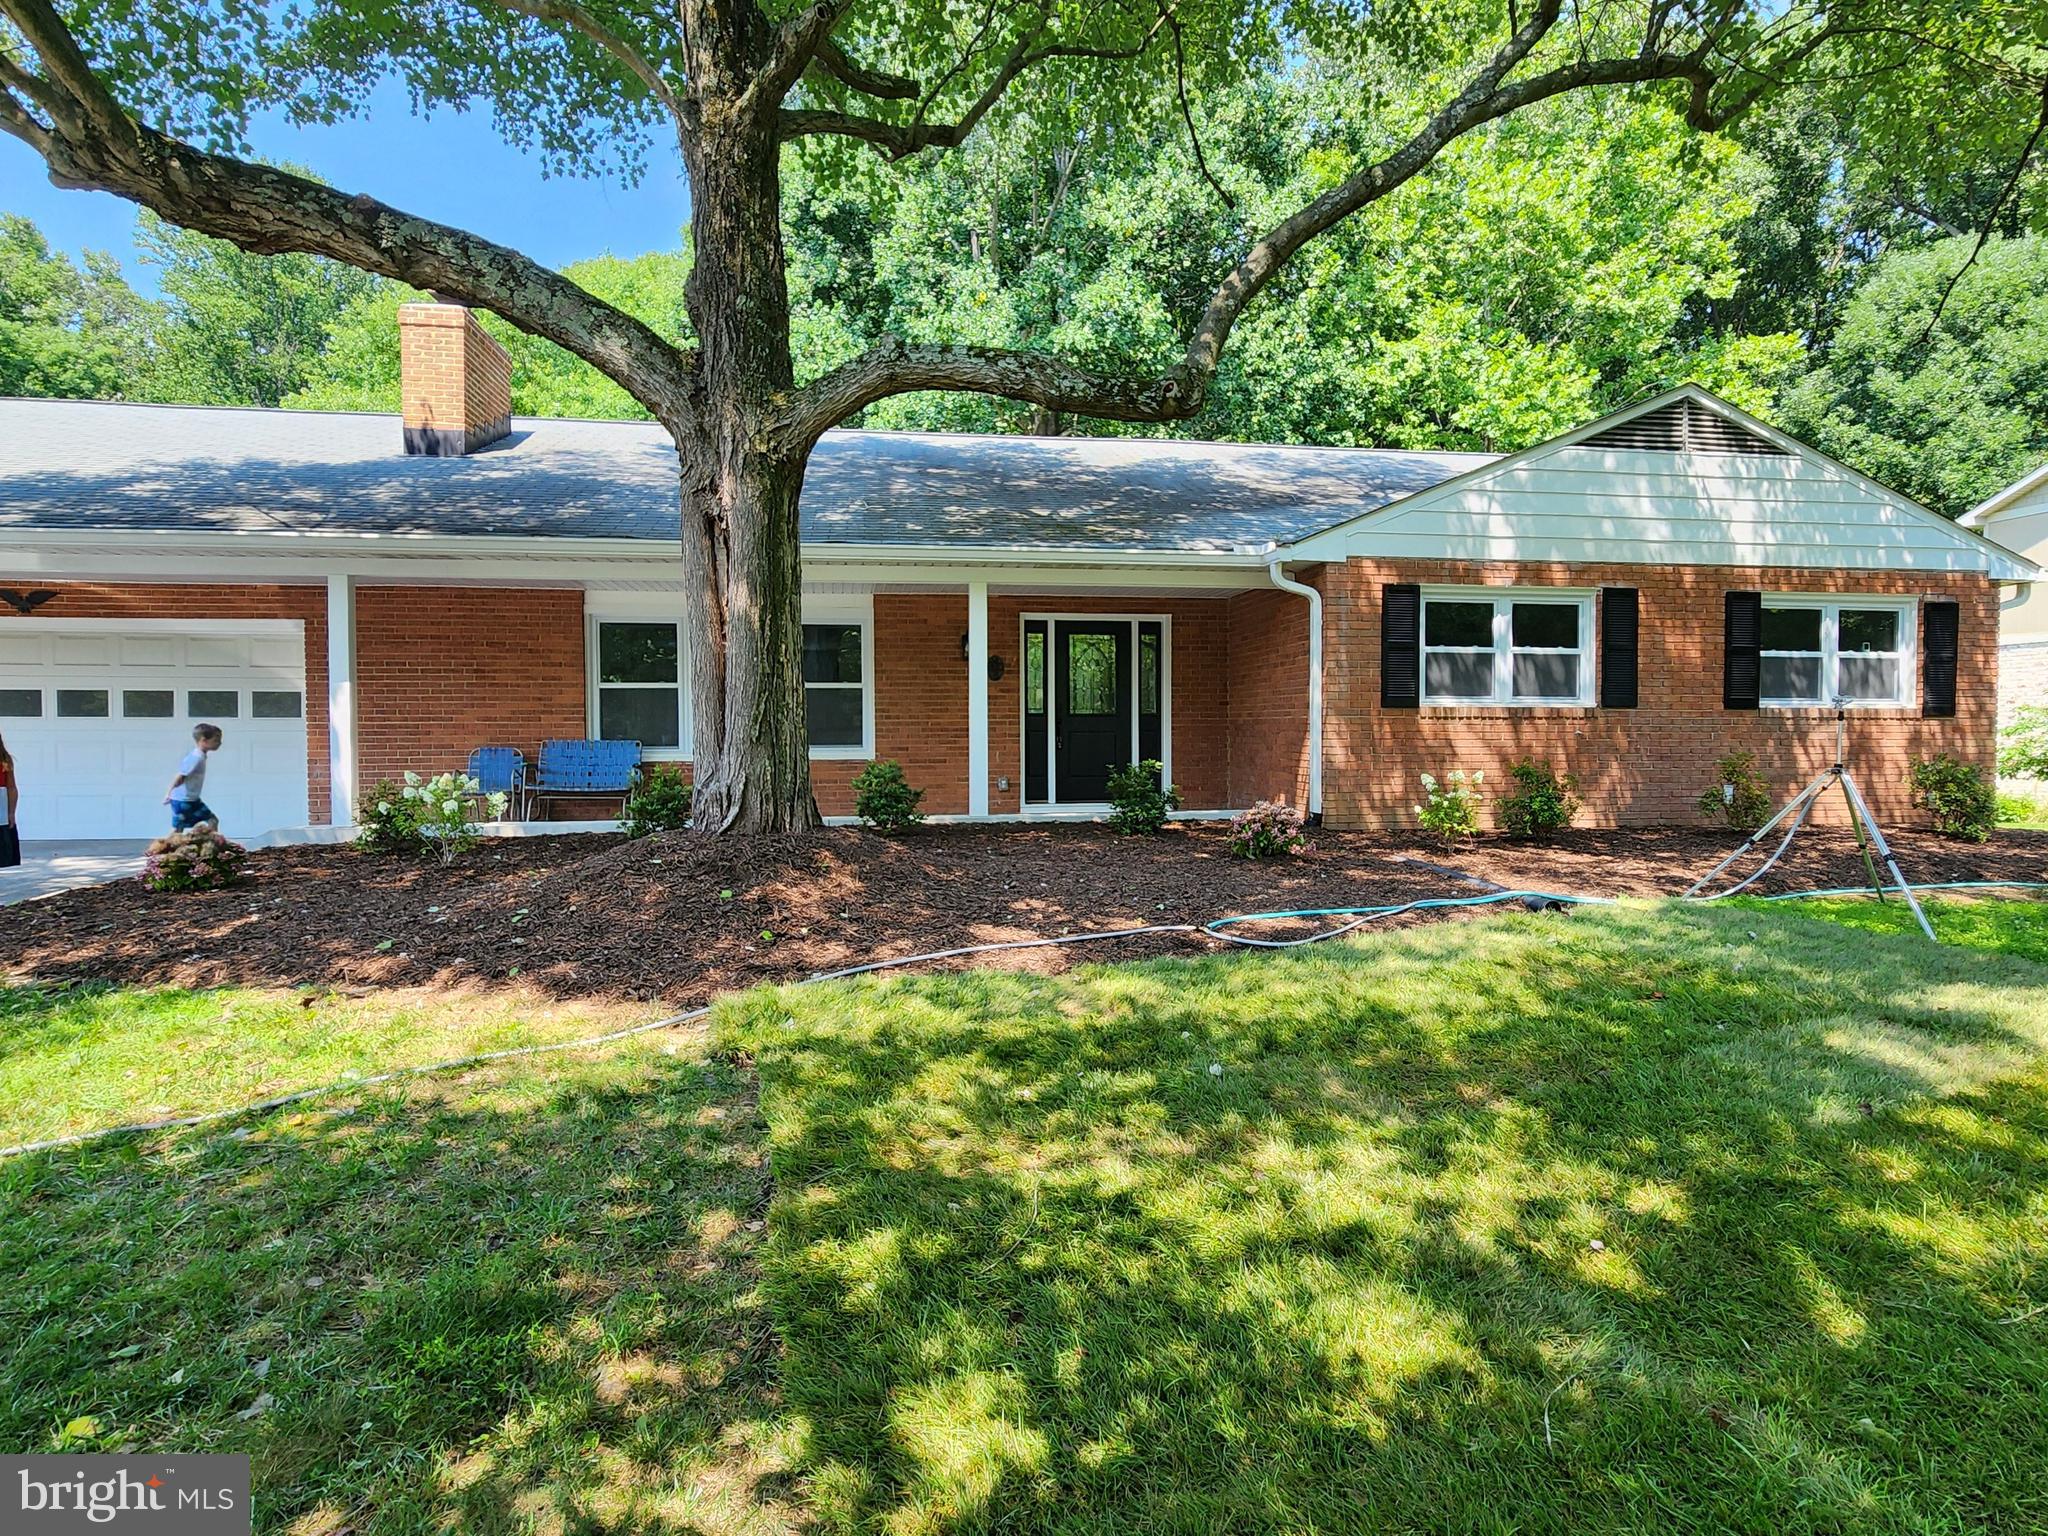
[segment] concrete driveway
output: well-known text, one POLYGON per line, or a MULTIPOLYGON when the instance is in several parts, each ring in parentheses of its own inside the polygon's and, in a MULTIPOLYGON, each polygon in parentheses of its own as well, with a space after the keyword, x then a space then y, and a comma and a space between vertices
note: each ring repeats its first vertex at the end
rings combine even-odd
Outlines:
POLYGON ((0 869, 0 906, 33 899, 68 889, 139 875, 148 842, 141 840, 23 841, 23 862, 18 868, 0 869))

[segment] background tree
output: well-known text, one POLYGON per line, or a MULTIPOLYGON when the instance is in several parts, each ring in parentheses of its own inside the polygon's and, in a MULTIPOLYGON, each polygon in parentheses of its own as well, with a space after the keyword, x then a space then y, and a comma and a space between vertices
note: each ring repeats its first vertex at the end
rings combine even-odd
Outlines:
MULTIPOLYGON (((319 352, 298 389, 283 402, 293 408, 397 412, 400 407, 400 356, 396 312, 399 304, 426 296, 401 284, 379 283, 330 320, 319 352)), ((648 418, 651 414, 626 391, 589 364, 554 343, 530 335, 488 313, 480 322, 506 349, 511 361, 511 391, 514 414, 612 419, 648 418)), ((662 335, 688 336, 688 319, 684 296, 689 260, 685 252, 661 252, 623 258, 608 255, 568 264, 561 273, 595 296, 642 320, 662 335)))
POLYGON ((873 405, 916 390, 972 391, 1119 421, 1185 421, 1201 412, 1232 332, 1248 307, 1305 247, 1412 180, 1462 136, 1577 91, 1648 87, 1700 131, 1727 126, 1774 92, 1805 91, 1845 102, 1931 184, 1944 157, 1996 147, 2023 165, 2048 117, 2048 66, 2036 17, 2004 0, 1838 0, 1824 8, 1766 0, 1552 0, 1344 6, 1188 0, 1027 1, 829 0, 785 8, 754 0, 683 0, 669 13, 613 0, 341 0, 316 8, 273 8, 260 0, 0 1, 0 127, 35 147, 59 183, 115 191, 181 224, 258 252, 305 251, 481 306, 591 362, 650 410, 677 442, 700 827, 764 830, 814 822, 801 705, 797 503, 809 451, 823 430, 873 405), (1174 319, 1180 345, 1164 368, 993 345, 932 345, 888 335, 814 378, 797 379, 780 217, 785 146, 867 146, 889 161, 961 147, 983 126, 1066 143, 1143 131, 1188 109, 1188 94, 1276 64, 1300 42, 1319 48, 1353 81, 1359 148, 1331 155, 1313 197, 1220 247, 1170 242, 1203 297, 1174 319), (271 105, 304 122, 344 116, 389 72, 426 102, 487 101, 508 133, 568 166, 637 168, 653 142, 672 142, 690 179, 693 264, 686 297, 694 344, 686 346, 522 255, 459 230, 237 156, 249 113, 271 105))
POLYGON ((0 395, 117 398, 132 389, 138 362, 149 357, 154 308, 133 294, 110 255, 88 251, 81 266, 51 248, 33 222, 14 214, 0 214, 0 395))
POLYGON ((1854 295, 1820 365, 1785 393, 1780 413, 1789 430, 1935 509, 1954 517, 2048 459, 2048 237, 1993 239, 1950 293, 1949 281, 1975 245, 1975 236, 1959 236, 1921 248, 1901 248, 1877 262, 1854 295))
POLYGON ((167 302, 147 378, 147 395, 161 400, 224 401, 274 407, 307 382, 317 366, 330 326, 348 307, 377 288, 378 280, 361 269, 301 253, 262 257, 142 212, 136 238, 145 261, 161 267, 160 291, 167 302))

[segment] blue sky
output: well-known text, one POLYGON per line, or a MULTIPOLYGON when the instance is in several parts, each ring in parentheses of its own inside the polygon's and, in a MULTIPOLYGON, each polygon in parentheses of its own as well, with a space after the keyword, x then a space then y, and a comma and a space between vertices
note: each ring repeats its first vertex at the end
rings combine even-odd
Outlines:
MULTIPOLYGON (((307 165, 337 187, 367 193, 400 208, 461 226, 517 248, 554 267, 608 251, 622 256, 679 246, 688 208, 686 185, 674 160, 650 156, 650 172, 637 188, 612 182, 542 176, 539 162, 502 143, 484 112, 415 117, 403 88, 388 83, 374 92, 365 115, 333 126, 300 129, 272 120, 255 124, 250 137, 259 156, 307 165)), ((40 159, 18 140, 0 135, 0 210, 29 216, 56 246, 74 254, 86 247, 111 250, 139 291, 155 292, 156 273, 138 262, 132 242, 135 206, 108 194, 58 190, 49 184, 40 159)))

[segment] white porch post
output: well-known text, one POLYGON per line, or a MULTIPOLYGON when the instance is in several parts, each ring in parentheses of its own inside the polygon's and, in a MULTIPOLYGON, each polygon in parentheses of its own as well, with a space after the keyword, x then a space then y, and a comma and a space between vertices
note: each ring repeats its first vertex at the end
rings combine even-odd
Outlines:
POLYGON ((355 577, 331 574, 327 579, 328 737, 330 777, 330 821, 336 826, 353 824, 356 792, 355 643, 355 577))
POLYGON ((989 814, 989 660, 988 581, 974 580, 968 583, 968 811, 971 816, 984 817, 989 814))

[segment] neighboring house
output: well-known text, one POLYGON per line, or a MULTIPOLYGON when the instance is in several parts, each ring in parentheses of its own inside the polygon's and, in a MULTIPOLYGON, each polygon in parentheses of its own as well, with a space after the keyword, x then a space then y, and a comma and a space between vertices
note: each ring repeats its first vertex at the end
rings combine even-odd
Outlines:
MULTIPOLYGON (((1906 816, 1906 761, 1941 749, 1986 764, 1993 752, 1998 584, 2033 581, 2035 565, 1865 479, 1698 389, 1684 387, 1509 457, 1139 440, 833 432, 819 444, 803 493, 806 683, 817 795, 828 814, 850 810, 849 780, 872 757, 898 758, 934 813, 969 816, 1080 813, 1101 805, 1109 772, 1135 757, 1160 757, 1194 811, 1283 797, 1349 827, 1408 823, 1423 770, 1483 769, 1492 785, 1524 754, 1572 772, 1592 823, 1686 822, 1722 754, 1748 748, 1787 790, 1830 761, 1833 693, 1856 697, 1852 754, 1882 815, 1906 816)), ((420 304, 402 311, 405 418, 46 401, 0 401, 0 587, 0 729, 20 763, 32 836, 134 835, 158 828, 162 786, 193 718, 228 728, 207 796, 234 829, 350 819, 358 788, 401 771, 459 766, 473 746, 595 734, 640 740, 649 758, 687 759, 690 741, 673 448, 652 424, 510 419, 505 356, 460 307, 420 304)))
MULTIPOLYGON (((2020 704, 2048 705, 2048 590, 2021 587, 2003 606, 2000 618, 1999 713, 2001 721, 2009 720, 2020 704)), ((2037 563, 2048 558, 2048 463, 1998 492, 1958 519, 1962 526, 1978 530, 1997 543, 2037 563)))

